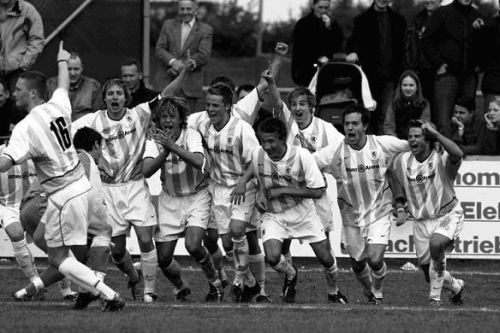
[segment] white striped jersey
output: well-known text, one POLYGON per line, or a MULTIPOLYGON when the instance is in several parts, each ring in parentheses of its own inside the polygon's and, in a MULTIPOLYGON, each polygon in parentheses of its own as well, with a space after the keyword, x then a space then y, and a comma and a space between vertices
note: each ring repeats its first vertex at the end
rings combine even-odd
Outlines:
MULTIPOLYGON (((324 179, 313 158, 309 152, 301 147, 293 146, 287 146, 287 151, 284 156, 280 161, 275 161, 270 158, 262 147, 255 150, 252 155, 252 164, 254 171, 254 175, 257 177, 261 190, 265 192, 270 189, 279 187, 308 188, 312 189, 323 188, 326 186, 324 179)), ((312 199, 306 198, 281 197, 268 200, 268 208, 271 212, 278 213, 304 202, 312 204, 312 199)))
POLYGON ((362 149, 358 150, 353 149, 344 142, 332 153, 331 147, 327 147, 314 154, 317 163, 320 168, 330 167, 332 174, 337 181, 338 203, 344 225, 365 226, 389 213, 392 209, 392 195, 386 175, 387 170, 394 157, 399 153, 410 150, 407 142, 391 136, 378 136, 368 135, 366 143, 362 149))
POLYGON ((88 218, 90 227, 97 223, 107 223, 107 212, 105 200, 104 188, 100 177, 100 173, 91 155, 83 150, 78 150, 78 156, 91 185, 91 189, 89 193, 89 211, 88 218))
POLYGON ((462 161, 455 163, 450 162, 448 152, 439 152, 433 150, 426 160, 421 163, 416 160, 414 155, 410 152, 406 152, 398 155, 393 162, 393 168, 399 182, 404 186, 405 192, 408 202, 408 209, 415 219, 429 219, 444 215, 454 208, 458 202, 453 185, 462 161))
MULTIPOLYGON (((27 160, 27 161, 17 165, 14 165, 8 172, 0 173, 0 205, 18 210, 24 196, 29 191, 30 184, 36 180, 35 168, 31 160, 27 160)), ((5 145, 0 145, 0 155, 5 148, 5 145)))
POLYGON ((339 146, 344 138, 344 137, 332 124, 313 116, 310 124, 305 128, 301 130, 295 121, 291 112, 283 102, 283 115, 289 132, 287 140, 287 144, 301 146, 307 149, 312 153, 321 149, 329 145, 339 146))
POLYGON ((194 124, 190 117, 190 125, 201 133, 208 152, 208 169, 211 179, 217 183, 229 187, 235 186, 245 172, 251 161, 251 154, 259 145, 252 127, 246 122, 232 115, 226 125, 218 132, 210 122, 207 112, 204 112, 198 116, 194 124))
POLYGON ((101 178, 104 183, 116 184, 143 178, 142 169, 142 160, 146 139, 146 135, 150 121, 151 115, 151 110, 148 103, 142 103, 133 108, 127 110, 121 119, 115 121, 108 117, 107 110, 102 110, 83 116, 74 122, 73 135, 79 128, 86 127, 91 127, 103 136, 102 153, 98 166, 101 173, 101 178))
MULTIPOLYGON (((170 151, 161 168, 161 178, 163 190, 171 196, 183 196, 195 193, 208 185, 206 180, 202 171, 188 164, 184 160, 174 153, 170 151)), ((193 153, 200 153, 205 156, 202 142, 201 133, 190 128, 182 129, 179 137, 175 143, 183 149, 193 153)), ((154 141, 148 140, 146 143, 146 149, 144 154, 144 158, 156 158, 159 154, 159 150, 154 141)))
POLYGON ((77 154, 72 142, 71 131, 71 106, 68 96, 68 92, 60 88, 55 90, 51 98, 48 102, 35 107, 13 130, 12 135, 3 155, 11 158, 16 165, 31 159, 35 165, 37 177, 45 191, 49 195, 84 177, 84 171, 80 164, 77 154))

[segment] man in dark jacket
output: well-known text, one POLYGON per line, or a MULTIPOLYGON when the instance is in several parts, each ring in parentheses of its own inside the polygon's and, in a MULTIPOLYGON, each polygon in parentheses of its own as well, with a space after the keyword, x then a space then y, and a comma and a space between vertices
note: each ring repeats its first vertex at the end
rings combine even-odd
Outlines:
POLYGON ((330 17, 329 13, 331 5, 330 0, 313 0, 313 6, 311 12, 306 16, 298 20, 294 28, 293 35, 292 70, 292 79, 297 85, 304 86, 308 86, 316 70, 314 64, 332 58, 333 54, 340 51, 343 45, 343 32, 335 21, 330 17))
POLYGON ((406 56, 407 66, 417 72, 421 83, 422 92, 425 98, 431 103, 433 102, 433 96, 435 76, 435 71, 432 67, 430 62, 422 51, 421 46, 421 40, 428 24, 430 20, 431 15, 436 9, 440 7, 442 0, 423 0, 424 7, 414 18, 411 25, 408 30, 406 49, 406 56))
POLYGON ((472 5, 472 0, 455 0, 450 4, 439 8, 433 13, 425 31, 422 41, 422 48, 424 53, 429 60, 437 75, 434 87, 433 119, 437 123, 439 131, 446 136, 451 138, 452 130, 450 121, 457 96, 466 96, 474 99, 477 83, 476 66, 478 65, 475 44, 475 38, 473 30, 473 22, 480 17, 479 13, 472 5))
POLYGON ((141 63, 135 59, 129 58, 124 60, 121 64, 121 75, 122 79, 127 85, 131 93, 131 98, 130 102, 128 106, 130 108, 137 106, 139 104, 151 101, 159 94, 156 92, 147 88, 142 80, 143 76, 141 63))
POLYGON ((354 25, 352 34, 346 46, 347 56, 346 60, 350 62, 359 62, 368 79, 372 95, 377 102, 377 109, 373 115, 370 125, 372 133, 382 133, 385 115, 386 111, 393 99, 395 85, 402 71, 404 62, 404 47, 406 24, 404 17, 392 10, 389 6, 393 0, 374 0, 372 6, 354 19, 354 25))

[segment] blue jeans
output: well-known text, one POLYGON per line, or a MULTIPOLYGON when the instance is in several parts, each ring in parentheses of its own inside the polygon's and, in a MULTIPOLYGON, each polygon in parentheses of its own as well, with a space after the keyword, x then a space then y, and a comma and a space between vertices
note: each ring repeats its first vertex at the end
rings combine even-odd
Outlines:
POLYGON ((450 139, 452 135, 451 118, 453 113, 455 103, 457 99, 463 96, 468 96, 475 100, 477 81, 477 75, 474 73, 468 74, 461 76, 453 74, 447 72, 447 73, 437 76, 434 85, 434 103, 432 119, 436 124, 440 132, 450 139))

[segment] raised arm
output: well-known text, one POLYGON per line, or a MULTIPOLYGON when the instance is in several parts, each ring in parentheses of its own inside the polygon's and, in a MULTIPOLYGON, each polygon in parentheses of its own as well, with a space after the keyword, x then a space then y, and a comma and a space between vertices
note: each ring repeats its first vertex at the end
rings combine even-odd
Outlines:
POLYGON ((464 154, 457 144, 440 133, 433 127, 427 122, 426 122, 421 126, 426 136, 431 139, 434 139, 440 143, 444 150, 448 153, 450 161, 454 163, 460 162, 463 158, 464 154))
POLYGON ((70 58, 70 53, 66 51, 63 47, 63 41, 61 41, 59 45, 59 49, 57 57, 58 72, 57 83, 57 87, 69 91, 69 87, 70 83, 69 81, 68 62, 70 58))

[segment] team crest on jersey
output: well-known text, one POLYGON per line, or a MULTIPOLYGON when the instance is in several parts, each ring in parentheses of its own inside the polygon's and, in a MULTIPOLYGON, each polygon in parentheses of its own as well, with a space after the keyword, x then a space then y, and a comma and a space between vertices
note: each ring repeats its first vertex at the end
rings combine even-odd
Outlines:
POLYGON ((291 175, 291 169, 292 168, 288 167, 285 169, 285 173, 289 175, 290 173, 291 175))
POLYGON ((232 145, 232 138, 230 137, 228 137, 227 142, 228 145, 232 145))
POLYGON ((173 154, 172 153, 171 159, 171 163, 174 164, 178 164, 179 160, 178 156, 173 154))
POLYGON ((431 160, 428 164, 428 170, 431 171, 434 169, 434 166, 432 161, 431 160))
POLYGON ((311 139, 312 142, 315 143, 317 142, 317 138, 314 136, 312 136, 311 139))
POLYGON ((372 159, 376 159, 378 158, 378 154, 376 150, 372 150, 371 153, 371 157, 372 159))
POLYGON ((416 176, 415 179, 418 184, 420 184, 424 181, 424 177, 423 176, 419 174, 419 175, 416 176))
POLYGON ((131 115, 127 115, 126 118, 126 120, 130 123, 134 122, 133 121, 133 117, 131 115))

